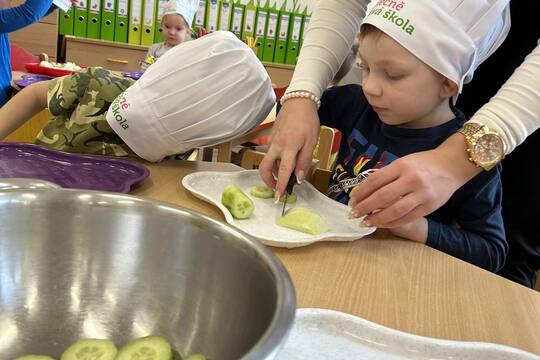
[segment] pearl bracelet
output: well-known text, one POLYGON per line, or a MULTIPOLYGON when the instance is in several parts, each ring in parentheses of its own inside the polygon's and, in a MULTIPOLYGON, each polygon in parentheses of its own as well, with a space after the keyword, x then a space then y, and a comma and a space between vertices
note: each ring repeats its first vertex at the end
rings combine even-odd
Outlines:
POLYGON ((312 100, 316 105, 316 108, 319 109, 321 104, 321 102, 319 98, 315 95, 310 92, 304 91, 293 91, 283 95, 280 100, 280 104, 283 106, 284 102, 290 99, 297 98, 304 98, 312 100))

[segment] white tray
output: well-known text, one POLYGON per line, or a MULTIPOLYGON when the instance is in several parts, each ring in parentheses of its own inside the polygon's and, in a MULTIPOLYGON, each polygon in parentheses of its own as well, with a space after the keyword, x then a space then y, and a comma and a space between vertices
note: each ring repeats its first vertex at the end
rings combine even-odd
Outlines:
POLYGON ((329 198, 319 192, 309 182, 304 182, 293 189, 298 198, 296 204, 288 204, 287 208, 302 206, 313 210, 319 213, 328 224, 328 231, 316 236, 311 235, 281 227, 274 223, 281 214, 283 203, 274 204, 273 199, 262 199, 251 196, 250 191, 252 186, 263 184, 257 170, 246 170, 237 172, 198 172, 187 175, 183 178, 182 183, 185 188, 196 196, 217 206, 223 213, 227 222, 269 246, 285 247, 290 248, 308 245, 320 241, 351 241, 356 240, 373 232, 376 228, 369 228, 361 227, 359 219, 347 219, 350 208, 329 198), (243 220, 235 220, 228 210, 221 203, 221 195, 225 187, 231 183, 235 183, 252 199, 255 205, 255 211, 249 219, 243 220))
POLYGON ((294 326, 285 344, 278 354, 275 360, 339 360, 343 359, 382 360, 483 360, 539 360, 540 357, 524 351, 505 346, 488 343, 452 341, 419 336, 391 329, 349 314, 325 309, 314 309, 307 308, 297 310, 294 326))

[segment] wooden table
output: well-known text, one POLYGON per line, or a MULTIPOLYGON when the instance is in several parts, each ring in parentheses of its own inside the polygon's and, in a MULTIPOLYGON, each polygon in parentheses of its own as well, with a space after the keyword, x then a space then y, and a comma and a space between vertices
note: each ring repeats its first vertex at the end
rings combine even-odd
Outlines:
MULTIPOLYGON (((298 307, 315 307, 333 309, 353 314, 389 327, 420 335, 454 340, 485 341, 508 345, 535 353, 540 355, 540 293, 534 291, 423 245, 397 239, 385 232, 378 232, 368 237, 354 242, 342 243, 321 243, 297 249, 270 249, 282 260, 292 277, 297 295, 298 307)), ((132 194, 154 199, 174 203, 197 211, 216 219, 223 220, 223 216, 217 208, 194 197, 181 186, 181 180, 185 175, 197 171, 236 171, 242 169, 232 164, 216 163, 169 161, 158 164, 145 164, 150 170, 150 177, 132 194)))

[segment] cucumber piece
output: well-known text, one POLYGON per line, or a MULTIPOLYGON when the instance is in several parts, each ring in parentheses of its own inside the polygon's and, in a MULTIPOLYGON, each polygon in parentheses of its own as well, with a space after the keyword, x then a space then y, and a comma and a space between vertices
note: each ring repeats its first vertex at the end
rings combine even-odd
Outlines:
POLYGON ((293 193, 289 195, 283 195, 279 200, 279 202, 283 203, 286 201, 287 205, 288 204, 296 203, 297 199, 297 195, 294 193, 293 193))
POLYGON ((172 352, 171 347, 167 340, 159 336, 147 336, 132 341, 124 345, 118 352, 114 360, 171 360, 173 355, 172 352))
POLYGON ((271 188, 265 185, 256 185, 258 186, 253 186, 250 191, 250 194, 255 197, 266 199, 275 197, 274 196, 274 190, 271 188))
POLYGON ((183 360, 182 356, 181 355, 177 350, 173 349, 172 352, 172 360, 183 360))
POLYGON ((227 208, 235 219, 246 219, 250 217, 254 210, 254 206, 253 202, 238 186, 234 184, 229 184, 224 190, 222 194, 221 201, 223 205, 227 208))
POLYGON ((313 235, 318 235, 328 230, 326 222, 323 219, 318 213, 312 210, 300 207, 287 210, 284 215, 278 218, 276 222, 277 225, 313 235))
POLYGON ((204 355, 200 354, 194 354, 192 355, 191 355, 187 358, 185 359, 188 360, 207 360, 207 359, 204 355))
POLYGON ((15 360, 55 360, 55 359, 49 356, 44 355, 40 355, 28 354, 30 355, 25 355, 17 357, 15 360))
POLYGON ((117 352, 117 349, 115 345, 112 341, 103 339, 82 339, 69 346, 62 354, 60 360, 114 360, 117 352))

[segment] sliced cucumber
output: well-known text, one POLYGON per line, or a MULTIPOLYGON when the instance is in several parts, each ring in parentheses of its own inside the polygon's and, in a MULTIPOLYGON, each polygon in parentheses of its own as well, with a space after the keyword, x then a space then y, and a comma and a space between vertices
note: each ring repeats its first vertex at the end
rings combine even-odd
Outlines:
POLYGON ((297 199, 297 195, 294 193, 293 193, 289 195, 283 195, 279 200, 279 202, 283 203, 286 202, 287 204, 296 203, 297 199))
POLYGON ((253 202, 238 186, 234 184, 229 184, 224 190, 222 194, 221 201, 224 206, 229 210, 234 218, 239 219, 246 219, 250 217, 254 210, 254 206, 253 202))
POLYGON ((182 356, 181 355, 177 350, 173 349, 172 352, 172 360, 183 360, 182 356))
POLYGON ((272 198, 274 197, 274 190, 271 188, 265 185, 256 185, 251 188, 250 193, 252 196, 265 199, 272 198))
POLYGON ((69 346, 62 354, 60 360, 114 360, 117 353, 117 349, 114 343, 110 340, 98 339, 82 339, 69 346))
POLYGON ((172 352, 171 347, 167 340, 159 336, 147 336, 132 341, 124 345, 118 352, 114 360, 171 360, 172 356, 172 352))
POLYGON ((276 220, 277 225, 313 235, 318 235, 328 230, 327 224, 319 214, 312 210, 300 207, 290 209, 281 217, 276 220))
POLYGON ((200 354, 194 354, 192 355, 191 355, 187 358, 185 359, 188 360, 207 360, 207 359, 204 355, 200 354))
POLYGON ((25 355, 17 357, 15 360, 55 360, 55 359, 49 356, 44 355, 40 355, 28 354, 30 355, 25 355))

